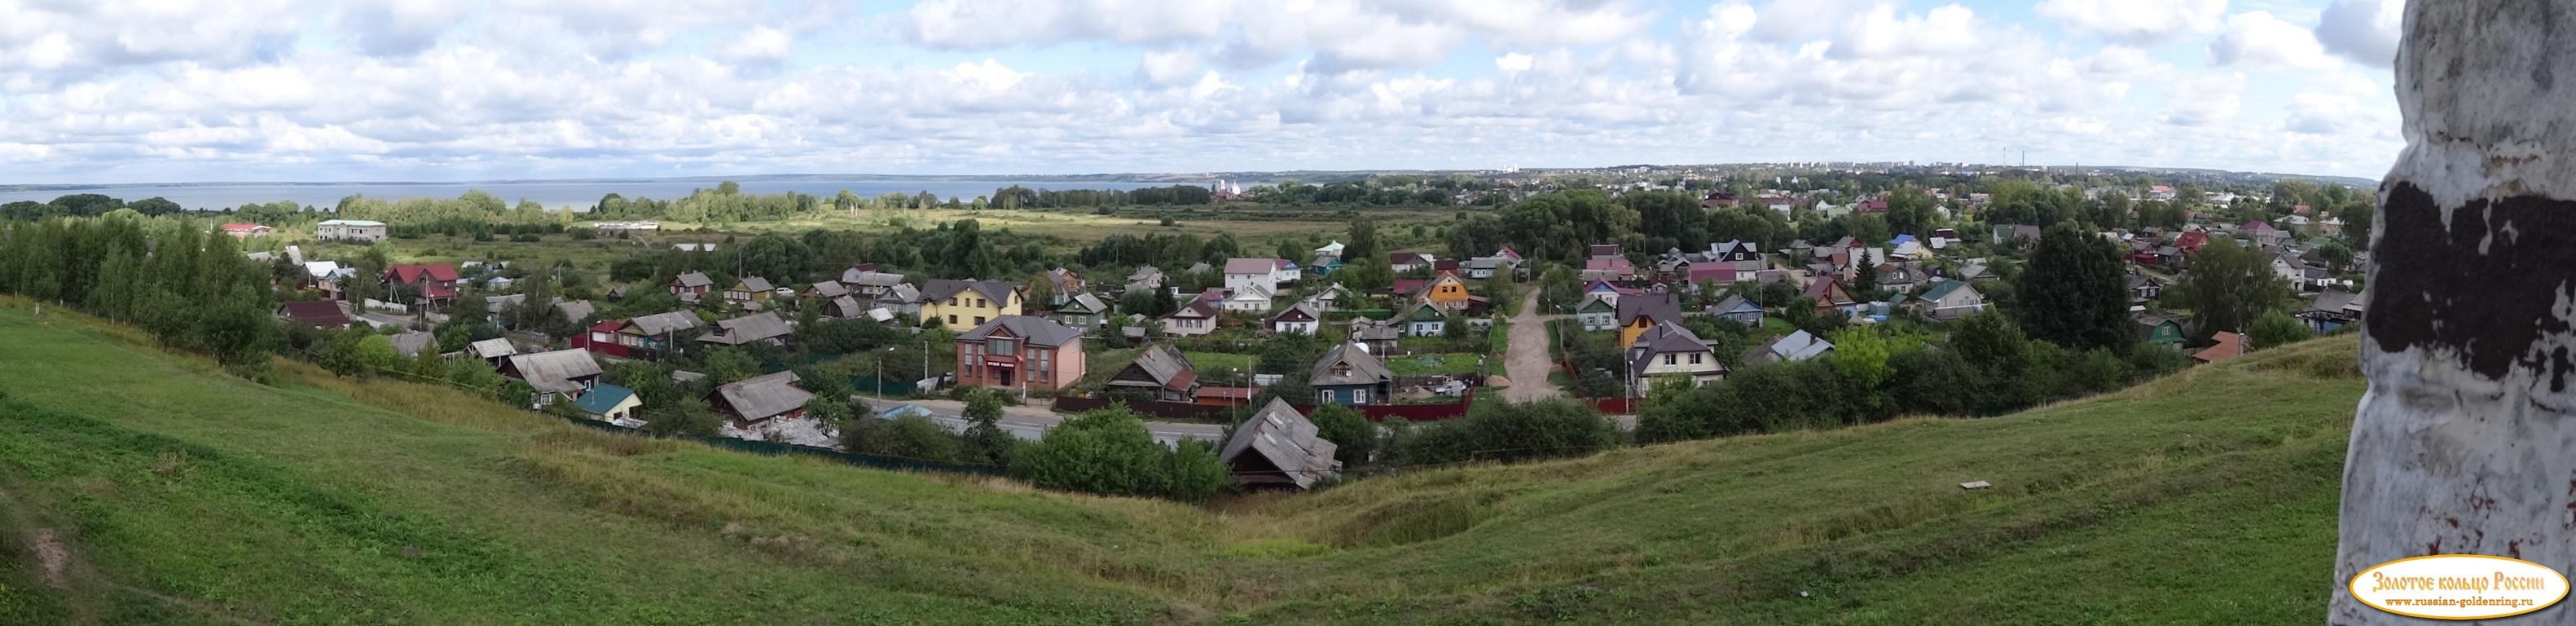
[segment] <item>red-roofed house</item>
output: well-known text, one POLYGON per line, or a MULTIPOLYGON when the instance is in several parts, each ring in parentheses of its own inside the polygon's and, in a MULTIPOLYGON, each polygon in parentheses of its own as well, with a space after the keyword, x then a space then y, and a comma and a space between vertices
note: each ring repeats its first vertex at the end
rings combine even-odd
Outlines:
POLYGON ((449 264, 425 264, 421 265, 391 265, 381 281, 388 286, 401 285, 415 288, 418 292, 417 303, 434 308, 441 308, 452 302, 457 293, 457 283, 459 276, 454 266, 449 264))
POLYGON ((2181 234, 2173 245, 2186 253, 2195 253, 2209 241, 2209 234, 2204 231, 2191 231, 2181 234))

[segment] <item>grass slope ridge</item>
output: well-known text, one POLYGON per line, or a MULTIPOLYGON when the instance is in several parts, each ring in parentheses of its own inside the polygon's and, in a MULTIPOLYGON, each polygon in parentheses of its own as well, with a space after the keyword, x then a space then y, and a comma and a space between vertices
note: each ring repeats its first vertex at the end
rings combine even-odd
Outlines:
POLYGON ((2337 483, 2350 412, 2362 388, 2347 338, 2283 347, 2097 398, 1986 420, 1917 419, 1842 431, 1761 436, 1627 449, 1575 461, 1440 469, 1366 480, 1308 497, 1246 497, 1211 511, 1149 501, 1040 493, 1003 481, 891 473, 598 433, 415 384, 342 381, 299 367, 273 388, 227 378, 199 360, 160 353, 116 329, 0 301, 0 375, 11 381, 0 414, 0 623, 1220 623, 2130 623, 2316 621, 2329 591, 2337 483), (49 577, 29 540, 46 529, 68 548, 71 563, 49 577), (1960 491, 1966 480, 1992 480, 1995 490, 1960 491))

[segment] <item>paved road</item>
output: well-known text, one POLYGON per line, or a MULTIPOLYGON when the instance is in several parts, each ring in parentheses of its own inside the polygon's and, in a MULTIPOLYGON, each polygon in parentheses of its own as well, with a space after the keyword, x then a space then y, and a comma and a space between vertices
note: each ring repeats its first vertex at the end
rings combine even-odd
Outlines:
POLYGON ((1510 334, 1506 357, 1506 376, 1513 383, 1503 391, 1504 400, 1517 403, 1561 397, 1565 394, 1549 379, 1549 372, 1554 368, 1548 336, 1544 325, 1547 320, 1563 317, 1541 315, 1537 308, 1538 290, 1533 288, 1525 298, 1520 311, 1511 318, 1510 334))
MULTIPOLYGON (((1035 406, 1005 406, 1003 417, 997 422, 1004 431, 1025 440, 1036 440, 1062 421, 1064 417, 1044 408, 1035 406)), ((955 432, 962 434, 971 424, 962 415, 966 403, 950 400, 890 400, 862 397, 873 411, 881 411, 905 404, 919 405, 932 411, 931 419, 955 432)), ((1209 424, 1147 421, 1145 426, 1156 442, 1175 447, 1183 439, 1195 439, 1215 444, 1220 444, 1225 427, 1209 424)))

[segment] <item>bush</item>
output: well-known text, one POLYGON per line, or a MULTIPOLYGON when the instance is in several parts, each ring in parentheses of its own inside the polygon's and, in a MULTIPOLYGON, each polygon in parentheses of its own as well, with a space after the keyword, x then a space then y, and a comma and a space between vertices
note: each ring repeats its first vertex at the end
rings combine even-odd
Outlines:
POLYGON ((1568 400, 1555 400, 1524 404, 1480 404, 1471 409, 1466 417, 1423 426, 1400 438, 1397 453, 1402 464, 1424 465, 1474 461, 1517 461, 1586 455, 1620 443, 1617 428, 1592 406, 1568 400))
POLYGON ((1356 409, 1336 404, 1325 404, 1316 408, 1307 418, 1317 427, 1319 437, 1336 444, 1336 458, 1347 468, 1355 468, 1367 464, 1378 444, 1378 428, 1356 409))
POLYGON ((924 416, 909 415, 886 423, 881 431, 863 442, 865 453, 941 462, 952 462, 959 459, 963 451, 963 442, 944 427, 924 416))
POLYGON ((1163 488, 1165 450, 1153 440, 1139 419, 1129 411, 1115 409, 1089 411, 1059 424, 1038 442, 1015 452, 1011 470, 1018 476, 1044 488, 1117 495, 1144 496, 1157 495, 1163 488))
POLYGON ((1165 482, 1164 497, 1187 502, 1204 502, 1226 491, 1233 483, 1230 468, 1220 460, 1218 451, 1208 443, 1196 440, 1183 440, 1171 455, 1168 470, 1169 477, 1165 482))

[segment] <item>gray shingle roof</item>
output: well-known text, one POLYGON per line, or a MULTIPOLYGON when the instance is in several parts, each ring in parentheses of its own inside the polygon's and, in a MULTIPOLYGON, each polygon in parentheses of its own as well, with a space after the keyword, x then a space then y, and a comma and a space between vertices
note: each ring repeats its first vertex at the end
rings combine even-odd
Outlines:
POLYGON ((570 321, 578 322, 591 316, 596 312, 595 306, 589 300, 575 300, 556 303, 555 308, 570 321))
POLYGON ((1657 322, 1679 321, 1681 317, 1677 294, 1665 293, 1661 294, 1643 294, 1631 296, 1624 296, 1618 299, 1616 317, 1618 324, 1622 326, 1630 325, 1637 318, 1641 316, 1648 317, 1657 322))
POLYGON ((764 312, 756 314, 718 321, 715 329, 700 337, 700 341, 728 345, 741 345, 757 341, 779 338, 791 335, 792 331, 783 320, 773 312, 764 312))
POLYGON ((563 393, 578 392, 586 387, 578 378, 599 376, 603 371, 590 353, 579 348, 539 353, 509 356, 509 365, 529 386, 540 391, 563 393))
POLYGON ((391 343, 399 355, 405 358, 413 358, 426 351, 432 350, 436 344, 434 335, 426 331, 411 331, 395 335, 390 337, 391 343))
POLYGON ((1059 307, 1058 311, 1075 311, 1091 313, 1105 313, 1109 310, 1109 306, 1093 294, 1086 292, 1073 295, 1064 306, 1059 307))
POLYGON ((1333 347, 1310 371, 1309 385, 1315 386, 1364 385, 1391 382, 1394 376, 1378 357, 1369 353, 1356 344, 1344 343, 1333 347), (1335 365, 1348 364, 1347 371, 1336 373, 1335 365))
POLYGON ((677 276, 674 281, 684 287, 705 287, 712 286, 712 280, 703 273, 699 272, 689 272, 677 276))
MULTIPOLYGON (((1195 377, 1195 369, 1180 351, 1167 344, 1158 344, 1144 349, 1129 368, 1139 370, 1146 376, 1152 387, 1163 388, 1186 387, 1195 377)), ((1113 379, 1108 384, 1115 386, 1138 386, 1113 379)))
POLYGON ((629 324, 635 327, 641 332, 648 335, 662 335, 675 331, 696 328, 700 325, 700 320, 695 314, 684 311, 675 311, 635 317, 629 320, 629 324))
POLYGON ((468 352, 479 358, 490 359, 514 355, 518 353, 514 345, 505 338, 494 338, 471 342, 468 348, 468 352))
POLYGON ((814 395, 794 385, 800 380, 793 371, 782 371, 721 386, 714 393, 735 415, 748 420, 768 419, 803 407, 814 395))
MULTIPOLYGON (((1238 427, 1221 452, 1221 461, 1231 465, 1245 452, 1257 454, 1283 473, 1299 489, 1311 488, 1314 483, 1337 473, 1340 464, 1333 459, 1338 445, 1320 437, 1317 427, 1283 400, 1274 398, 1249 420, 1238 427)), ((1238 474, 1238 480, 1260 482, 1260 477, 1238 474)))
POLYGON ((993 302, 1011 302, 1010 296, 1019 289, 1017 284, 1002 281, 934 279, 921 291, 922 302, 943 300, 970 289, 993 302))
POLYGON ((740 279, 741 286, 745 287, 749 291, 759 292, 764 291, 770 291, 774 289, 773 285, 763 277, 752 276, 748 277, 744 277, 740 279))
POLYGON ((957 341, 978 341, 989 337, 997 330, 1006 330, 1010 336, 1017 337, 1034 346, 1057 347, 1078 340, 1081 336, 1079 331, 1047 319, 1027 316, 1002 316, 980 325, 957 337, 957 341))
POLYGON ((1703 361, 1706 368, 1722 372, 1726 370, 1725 366, 1715 358, 1708 344, 1688 329, 1676 323, 1665 321, 1643 333, 1630 351, 1630 372, 1641 375, 1657 356, 1669 353, 1688 353, 1699 352, 1710 353, 1710 357, 1703 361))
POLYGON ((837 281, 825 281, 812 284, 809 291, 817 297, 828 299, 845 296, 850 293, 848 287, 837 281))

